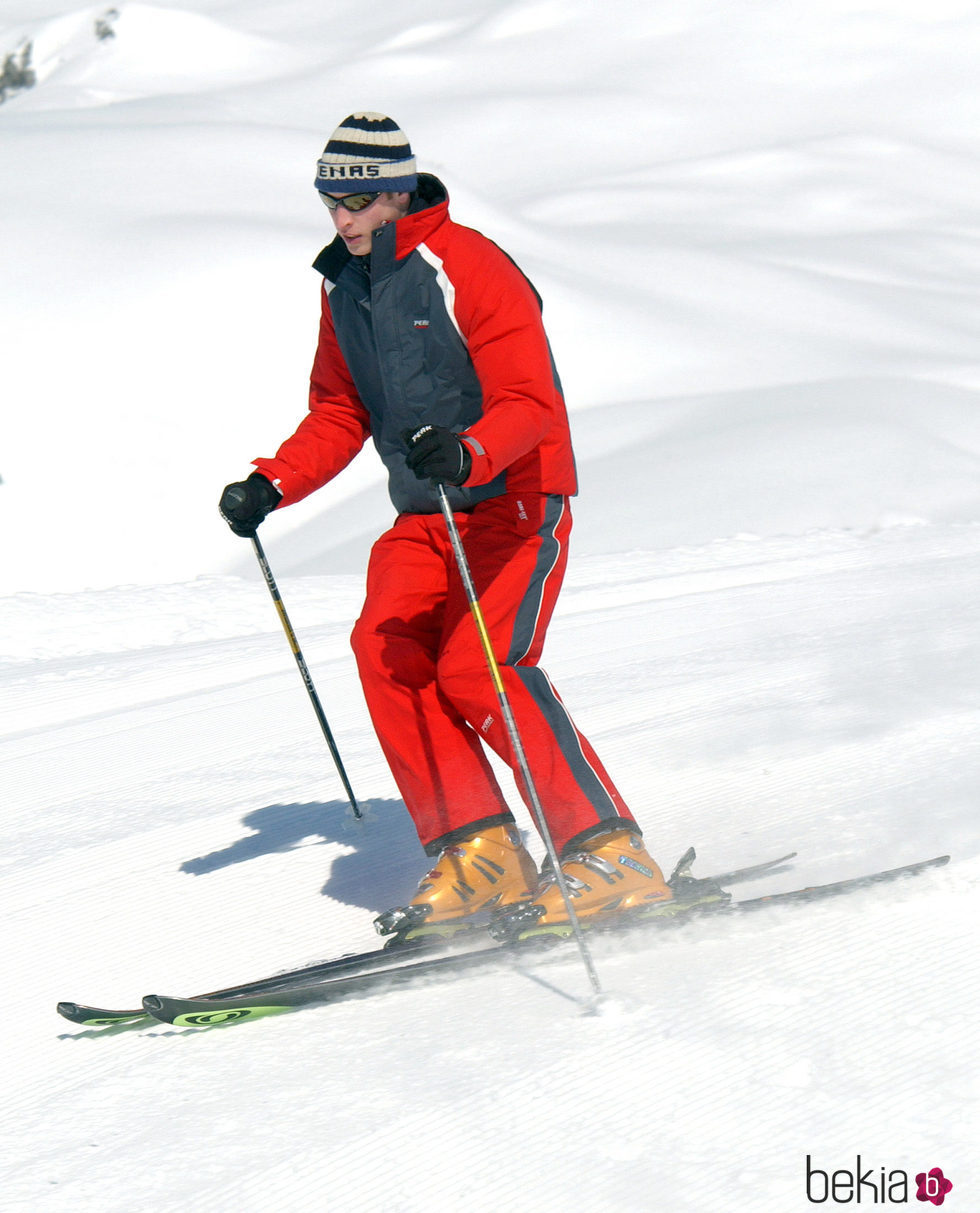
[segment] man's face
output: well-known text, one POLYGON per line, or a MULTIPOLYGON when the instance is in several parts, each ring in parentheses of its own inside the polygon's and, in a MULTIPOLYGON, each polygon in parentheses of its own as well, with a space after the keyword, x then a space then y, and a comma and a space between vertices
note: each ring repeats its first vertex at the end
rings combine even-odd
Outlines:
MULTIPOLYGON (((369 205, 360 211, 352 212, 341 205, 332 210, 331 214, 336 230, 344 241, 349 252, 355 256, 365 256, 371 251, 372 233, 380 227, 401 217, 407 212, 410 197, 408 193, 387 193, 382 193, 369 205)), ((334 198, 341 198, 341 194, 330 194, 334 198)))

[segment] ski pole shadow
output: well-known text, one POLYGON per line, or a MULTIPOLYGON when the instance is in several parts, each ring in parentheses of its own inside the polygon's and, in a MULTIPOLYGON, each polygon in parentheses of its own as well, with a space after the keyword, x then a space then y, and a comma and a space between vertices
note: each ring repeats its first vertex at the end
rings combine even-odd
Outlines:
POLYGON ((412 894, 427 862, 410 817, 402 800, 374 800, 360 803, 364 819, 353 820, 346 801, 274 804, 247 813, 240 822, 247 832, 222 849, 182 862, 179 871, 194 876, 205 876, 228 867, 273 854, 280 854, 311 846, 341 845, 345 852, 324 858, 330 868, 321 893, 336 901, 380 912, 412 894))

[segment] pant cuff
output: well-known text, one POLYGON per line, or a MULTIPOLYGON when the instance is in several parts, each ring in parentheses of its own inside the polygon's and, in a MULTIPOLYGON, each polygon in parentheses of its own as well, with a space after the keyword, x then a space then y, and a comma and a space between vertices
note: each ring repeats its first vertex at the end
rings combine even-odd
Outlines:
POLYGON ((613 817, 604 820, 589 828, 575 835, 565 843, 560 852, 560 858, 576 850, 580 850, 585 843, 599 836, 618 830, 628 830, 642 838, 642 831, 638 825, 632 818, 620 817, 613 817))
POLYGON ((493 828, 501 825, 514 824, 515 820, 512 813, 508 811, 481 818, 453 830, 425 844, 424 849, 427 856, 432 857, 437 857, 445 847, 460 843, 479 833, 483 830, 493 828))

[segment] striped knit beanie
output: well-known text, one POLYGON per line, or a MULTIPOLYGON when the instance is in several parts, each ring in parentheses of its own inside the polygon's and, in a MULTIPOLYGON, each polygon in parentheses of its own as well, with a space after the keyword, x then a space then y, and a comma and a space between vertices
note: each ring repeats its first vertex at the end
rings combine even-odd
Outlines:
POLYGON ((392 119, 380 113, 360 112, 351 115, 334 131, 317 163, 316 187, 319 191, 339 194, 366 191, 413 192, 417 184, 416 162, 407 138, 392 119))

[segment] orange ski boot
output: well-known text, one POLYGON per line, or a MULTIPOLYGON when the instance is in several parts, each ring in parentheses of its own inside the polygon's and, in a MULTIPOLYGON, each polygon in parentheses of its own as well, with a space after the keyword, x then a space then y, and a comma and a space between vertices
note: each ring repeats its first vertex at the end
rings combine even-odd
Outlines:
POLYGON ((448 937, 462 930, 485 924, 489 911, 496 907, 518 902, 531 897, 539 882, 538 870, 514 825, 507 824, 488 828, 443 849, 434 868, 423 877, 409 905, 387 911, 375 919, 375 927, 380 935, 398 935, 398 942, 421 939, 426 936, 448 937))
MULTIPOLYGON (((626 828, 619 828, 591 839, 579 849, 565 856, 560 867, 577 917, 582 927, 591 927, 624 915, 642 917, 655 907, 667 910, 675 895, 656 862, 649 856, 639 834, 626 828)), ((544 881, 532 898, 519 905, 502 909, 494 918, 490 931, 495 938, 511 942, 549 934, 563 936, 572 932, 568 910, 556 879, 552 876, 544 881)))

